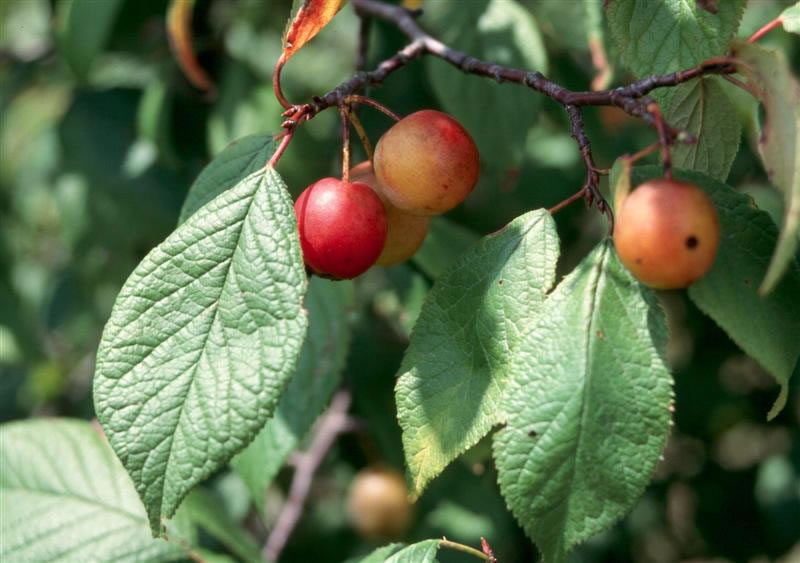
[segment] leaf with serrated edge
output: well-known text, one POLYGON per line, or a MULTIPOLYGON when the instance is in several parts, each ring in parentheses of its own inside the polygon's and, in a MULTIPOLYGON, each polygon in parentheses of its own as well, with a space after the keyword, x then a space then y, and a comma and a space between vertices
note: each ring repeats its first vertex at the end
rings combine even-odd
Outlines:
POLYGON ((668 106, 664 111, 665 118, 672 126, 687 131, 695 136, 697 140, 694 144, 679 143, 672 150, 672 163, 675 167, 692 169, 723 181, 727 178, 730 168, 737 153, 741 136, 741 125, 737 119, 730 119, 737 112, 735 107, 720 84, 720 79, 716 77, 702 77, 683 84, 674 89, 668 106))
POLYGON ((276 149, 278 144, 273 135, 267 134, 254 134, 237 140, 229 145, 202 170, 190 188, 188 192, 181 211, 178 223, 180 224, 204 205, 226 190, 231 188, 247 176, 263 168, 276 149))
POLYGON ((130 474, 148 512, 153 533, 159 532, 161 517, 170 517, 190 489, 224 465, 253 439, 273 411, 296 362, 307 324, 302 302, 306 280, 291 200, 279 175, 271 167, 249 176, 202 208, 143 259, 120 292, 100 343, 94 382, 95 410, 117 455, 130 474))
POLYGON ((725 54, 728 42, 737 30, 746 2, 742 0, 726 0, 718 3, 718 12, 714 14, 704 9, 693 0, 665 0, 653 1, 615 0, 608 3, 607 19, 611 33, 621 52, 624 64, 633 71, 636 76, 641 77, 651 74, 662 74, 694 66, 705 59, 725 54))
POLYGON ((456 457, 480 440, 494 426, 505 419, 503 397, 508 369, 507 360, 513 353, 525 326, 535 321, 546 293, 553 284, 558 253, 558 240, 553 219, 545 210, 537 210, 517 218, 496 234, 484 238, 467 252, 437 280, 428 296, 412 333, 409 346, 404 357, 395 391, 399 422, 403 432, 403 442, 413 493, 417 494, 456 457))
POLYGON ((188 549, 151 536, 145 511, 127 474, 97 429, 87 422, 69 419, 37 419, 0 425, 0 518, 0 560, 5 561, 162 561, 188 558, 188 549))
POLYGON ((252 443, 232 460, 232 466, 241 476, 250 490, 257 507, 262 510, 267 488, 291 453, 295 450, 322 411, 340 382, 350 338, 348 323, 348 312, 354 304, 353 284, 346 281, 331 281, 316 277, 311 280, 305 301, 306 308, 309 312, 309 324, 308 333, 299 357, 296 370, 280 400, 274 415, 266 424, 252 443))
POLYGON ((620 263, 609 242, 600 244, 557 286, 540 311, 539 322, 526 333, 509 366, 514 376, 505 398, 512 413, 507 426, 495 435, 494 448, 501 491, 514 515, 550 563, 566 561, 568 552, 577 544, 606 529, 630 510, 649 482, 664 447, 670 428, 671 378, 663 356, 667 335, 664 316, 651 291, 637 283, 620 263))
MULTIPOLYGON (((784 278, 768 296, 758 295, 757 286, 767 270, 769 255, 778 237, 778 230, 767 213, 756 208, 751 198, 711 178, 695 172, 674 170, 675 177, 695 184, 708 193, 716 208, 720 224, 720 243, 714 263, 708 274, 689 287, 689 296, 702 311, 709 316, 748 354, 756 360, 783 386, 787 385, 799 355, 798 337, 800 331, 800 267, 796 260, 792 261, 784 278)), ((650 178, 662 176, 663 172, 658 166, 634 167, 634 182, 638 184, 650 178)))
POLYGON ((766 113, 758 141, 759 152, 766 171, 772 183, 784 193, 785 203, 784 222, 770 266, 761 284, 760 293, 766 294, 773 290, 796 255, 800 234, 800 83, 791 73, 788 62, 782 52, 770 50, 757 45, 739 41, 733 45, 732 51, 737 59, 744 61, 738 68, 748 79, 749 85, 755 89, 766 113))

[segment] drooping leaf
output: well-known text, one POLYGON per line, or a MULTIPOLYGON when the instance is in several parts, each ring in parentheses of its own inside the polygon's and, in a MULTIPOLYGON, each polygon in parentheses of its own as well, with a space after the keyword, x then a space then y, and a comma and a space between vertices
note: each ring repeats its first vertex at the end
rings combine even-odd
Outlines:
POLYGON ((796 4, 785 9, 781 14, 780 18, 784 29, 788 32, 800 34, 800 2, 797 2, 796 4))
POLYGON ((665 117, 670 124, 693 134, 697 140, 694 144, 676 144, 671 153, 674 166, 694 170, 723 181, 727 178, 728 173, 738 150, 741 134, 741 127, 739 121, 731 118, 736 112, 736 107, 731 102, 717 77, 703 77, 683 84, 674 89, 670 98, 670 102, 664 113, 665 117))
POLYGON ((550 563, 566 562, 568 552, 578 543, 607 528, 629 511, 648 483, 664 447, 670 426, 671 378, 663 357, 667 336, 663 314, 649 290, 640 285, 620 263, 609 243, 600 244, 549 296, 540 311, 538 324, 529 326, 513 356, 510 368, 513 378, 505 398, 510 415, 507 426, 495 435, 495 455, 501 491, 514 515, 550 563))
POLYGON ((195 54, 192 42, 192 17, 195 0, 171 0, 170 6, 167 13, 167 29, 170 46, 174 56, 185 76, 197 88, 203 90, 212 90, 214 85, 209 76, 200 64, 195 54))
POLYGON ((0 531, 0 558, 4 561, 163 561, 188 558, 188 548, 151 536, 146 513, 127 474, 100 433, 89 422, 67 419, 34 419, 0 425, 0 531))
POLYGON ((785 214, 780 236, 769 268, 759 289, 763 295, 773 290, 790 265, 795 259, 800 239, 800 82, 793 76, 784 54, 752 44, 739 41, 733 45, 733 54, 743 62, 738 68, 748 79, 749 85, 756 91, 765 111, 765 115, 758 141, 759 152, 767 174, 773 184, 785 194, 785 214))
POLYGON ((708 58, 725 54, 728 42, 737 30, 746 2, 742 0, 727 0, 720 2, 716 13, 709 12, 692 0, 666 0, 656 1, 614 0, 608 3, 607 18, 611 33, 621 52, 624 64, 638 77, 675 71, 693 66, 708 58))
POLYGON ((271 167, 249 176, 202 208, 145 257, 120 292, 100 343, 94 382, 95 409, 115 451, 130 474, 145 505, 154 534, 159 531, 161 518, 171 516, 189 489, 220 468, 251 441, 271 415, 295 365, 307 324, 302 302, 306 281, 290 198, 279 175, 271 167))
POLYGON ((228 514, 220 507, 221 501, 207 490, 199 488, 192 491, 186 498, 181 506, 179 514, 193 524, 199 526, 225 546, 241 560, 248 563, 261 563, 262 560, 258 545, 245 529, 232 520, 228 514))
POLYGON ((250 490, 257 507, 263 508, 266 490, 291 453, 296 450, 340 383, 350 337, 348 322, 349 310, 354 304, 353 284, 344 281, 334 282, 315 277, 311 280, 304 304, 309 313, 309 329, 299 357, 296 370, 279 402, 274 414, 251 444, 232 460, 232 466, 241 476, 250 490))
POLYGON ((89 72, 92 62, 105 45, 110 35, 124 0, 105 0, 101 2, 93 0, 65 0, 58 5, 59 39, 60 53, 66 60, 70 67, 80 79, 85 79, 89 72))
POLYGON ((295 0, 295 6, 302 2, 290 21, 283 39, 283 50, 280 60, 285 63, 301 48, 324 28, 333 18, 343 5, 345 0, 295 0))
POLYGON ((520 216, 500 231, 483 239, 440 276, 430 292, 412 332, 410 344, 403 359, 395 392, 406 460, 410 475, 413 493, 417 494, 455 458, 480 440, 492 427, 505 419, 506 412, 502 400, 508 376, 508 359, 512 357, 524 328, 537 319, 542 301, 555 279, 555 268, 558 255, 558 241, 553 220, 545 210, 539 210, 520 216))
MULTIPOLYGON (((541 96, 531 95, 530 91, 515 85, 501 85, 465 73, 434 57, 426 61, 429 80, 444 109, 455 116, 475 139, 481 154, 481 159, 487 163, 517 163, 521 159, 528 130, 533 125, 541 96)), ((522 69, 547 73, 546 52, 537 26, 531 14, 514 0, 471 0, 467 2, 432 2, 426 5, 423 22, 433 30, 437 37, 452 47, 479 58, 522 69)))
POLYGON ((480 239, 478 234, 444 217, 433 217, 429 225, 429 231, 423 244, 412 259, 425 274, 435 279, 468 248, 480 239))
MULTIPOLYGON (((766 212, 757 209, 749 196, 742 194, 719 182, 699 173, 676 170, 675 177, 694 183, 707 192, 714 203, 720 221, 720 244, 714 264, 708 274, 689 287, 689 295, 699 308, 717 322, 728 335, 748 354, 760 363, 782 386, 786 386, 800 354, 798 339, 800 331, 800 267, 796 260, 792 260, 783 279, 767 297, 759 295, 757 288, 768 267, 769 256, 778 238, 778 230, 766 212)), ((648 166, 634 168, 634 183, 662 175, 660 167, 648 166)))
POLYGON ((248 175, 264 167, 278 145, 271 134, 254 134, 234 141, 219 154, 203 169, 189 189, 179 217, 179 224, 185 221, 200 208, 220 194, 234 186, 248 175))

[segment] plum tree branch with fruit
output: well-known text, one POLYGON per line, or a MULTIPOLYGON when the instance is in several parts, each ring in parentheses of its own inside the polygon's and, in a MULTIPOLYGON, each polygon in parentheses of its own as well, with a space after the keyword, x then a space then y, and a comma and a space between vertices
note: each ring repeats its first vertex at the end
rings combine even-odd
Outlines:
MULTIPOLYGON (((587 172, 585 183, 577 193, 550 209, 555 211, 583 197, 589 205, 594 204, 613 221, 611 210, 599 191, 598 182, 602 171, 596 167, 592 154, 590 142, 583 123, 581 108, 585 106, 609 106, 618 107, 630 115, 642 119, 656 129, 661 147, 665 176, 670 177, 669 147, 676 142, 695 142, 693 136, 665 122, 656 102, 647 94, 658 88, 673 87, 706 74, 726 75, 735 72, 735 60, 729 57, 717 57, 706 60, 693 67, 667 74, 650 76, 621 87, 597 91, 576 91, 568 89, 549 79, 539 72, 514 68, 483 60, 452 48, 429 34, 417 23, 416 18, 421 12, 375 0, 353 0, 353 6, 362 20, 362 30, 368 29, 368 21, 373 17, 392 23, 409 38, 410 42, 393 56, 383 61, 373 71, 360 71, 324 95, 313 98, 311 103, 292 105, 287 102, 280 91, 279 81, 275 82, 277 97, 285 107, 283 127, 289 131, 323 110, 348 104, 347 98, 371 85, 380 85, 387 77, 413 60, 428 55, 442 59, 466 73, 493 79, 499 83, 507 82, 527 87, 546 96, 562 105, 569 119, 571 134, 577 144, 587 172)), ((359 51, 363 51, 365 40, 362 36, 359 51)), ((363 64, 363 53, 359 57, 358 68, 363 64)))

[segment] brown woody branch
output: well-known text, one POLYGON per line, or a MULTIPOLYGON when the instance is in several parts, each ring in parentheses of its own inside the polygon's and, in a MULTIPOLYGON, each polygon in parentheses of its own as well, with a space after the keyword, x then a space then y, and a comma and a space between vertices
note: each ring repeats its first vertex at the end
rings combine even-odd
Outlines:
POLYGON ((383 61, 372 71, 358 73, 323 96, 314 98, 312 103, 292 107, 284 114, 287 119, 283 126, 291 128, 303 119, 308 119, 320 111, 331 107, 344 105, 346 97, 362 90, 367 86, 380 84, 392 73, 422 55, 434 56, 448 62, 466 73, 490 78, 500 83, 507 82, 524 86, 543 94, 562 105, 568 115, 572 135, 575 139, 587 170, 587 180, 579 193, 562 203, 566 203, 585 197, 589 204, 594 203, 611 218, 611 213, 598 188, 598 172, 594 164, 589 141, 582 121, 581 106, 615 106, 636 117, 642 119, 657 130, 664 154, 668 154, 669 146, 678 139, 689 142, 693 140, 691 136, 670 126, 661 117, 657 104, 647 94, 658 88, 675 86, 706 74, 729 74, 735 71, 730 59, 725 57, 712 58, 691 68, 667 74, 647 77, 624 86, 600 91, 572 91, 550 80, 539 72, 513 68, 482 60, 451 48, 424 31, 415 19, 419 12, 406 10, 401 5, 389 4, 376 0, 351 0, 357 12, 364 19, 375 18, 392 23, 410 39, 410 43, 393 56, 383 61))

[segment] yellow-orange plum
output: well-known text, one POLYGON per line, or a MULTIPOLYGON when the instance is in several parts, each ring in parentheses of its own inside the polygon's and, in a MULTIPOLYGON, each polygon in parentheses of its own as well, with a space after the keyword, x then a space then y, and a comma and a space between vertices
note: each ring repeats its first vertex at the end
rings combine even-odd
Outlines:
POLYGON ((644 284, 654 288, 665 289, 686 287, 706 274, 713 264, 719 241, 719 225, 717 215, 710 198, 698 187, 690 183, 663 178, 646 181, 632 191, 617 211, 614 232, 614 245, 623 264, 644 284))
POLYGON ((350 181, 364 183, 372 188, 382 200, 386 212, 387 228, 386 242, 376 264, 385 266, 397 264, 406 261, 417 251, 424 241, 427 234, 430 220, 427 216, 414 215, 397 208, 387 200, 376 176, 375 176, 371 161, 364 161, 353 168, 350 173, 350 181))
POLYGON ((374 157, 375 174, 382 185, 384 196, 395 206, 410 213, 421 215, 432 215, 444 213, 462 202, 474 188, 479 176, 479 156, 477 146, 465 128, 449 115, 433 110, 422 110, 405 117, 385 132, 377 144, 374 157))
POLYGON ((412 506, 408 498, 408 492, 405 480, 402 474, 395 470, 378 466, 373 466, 360 471, 352 482, 347 499, 347 508, 352 525, 361 535, 368 538, 393 539, 402 536, 408 528, 413 514, 412 506))

